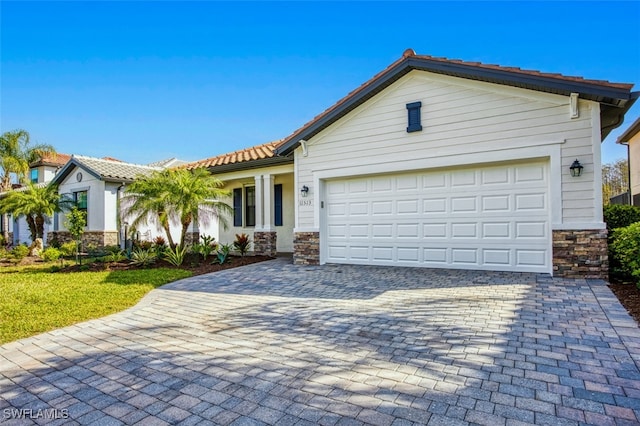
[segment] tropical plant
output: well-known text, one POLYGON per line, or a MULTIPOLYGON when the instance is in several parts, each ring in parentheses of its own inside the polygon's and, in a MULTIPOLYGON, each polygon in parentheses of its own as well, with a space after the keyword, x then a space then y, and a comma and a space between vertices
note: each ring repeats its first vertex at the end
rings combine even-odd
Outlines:
POLYGON ((171 248, 175 246, 171 233, 171 222, 180 224, 180 239, 179 246, 184 246, 188 230, 191 224, 207 224, 212 217, 217 217, 222 225, 226 228, 227 222, 222 213, 232 213, 232 208, 219 199, 229 196, 229 192, 222 189, 223 183, 214 177, 206 169, 196 169, 192 171, 184 169, 169 169, 171 170, 155 171, 151 175, 140 177, 128 187, 125 195, 122 199, 123 215, 127 217, 133 217, 132 225, 137 226, 141 224, 154 223, 165 232, 168 241, 171 248))
POLYGON ((236 238, 233 244, 234 248, 240 253, 242 257, 248 252, 251 241, 248 235, 244 233, 240 234, 236 234, 235 236, 236 238))
MULTIPOLYGON (((30 134, 26 131, 20 129, 3 133, 0 137, 0 192, 6 192, 11 191, 13 182, 25 182, 29 171, 29 165, 44 155, 49 154, 55 154, 55 150, 51 145, 41 144, 32 145, 30 142, 30 134)), ((9 224, 8 213, 2 213, 2 221, 5 241, 9 239, 8 234, 8 226, 9 224)))
POLYGON ((60 245, 59 249, 60 249, 62 256, 67 257, 69 257, 75 255, 75 250, 76 252, 77 245, 75 241, 70 241, 60 245))
POLYGON ((74 238, 76 245, 75 253, 76 257, 76 263, 81 263, 80 256, 80 252, 81 238, 84 232, 84 228, 86 227, 86 212, 78 209, 75 205, 67 214, 64 224, 68 231, 74 238))
POLYGON ((174 248, 167 248, 164 254, 164 259, 171 264, 175 266, 181 266, 184 261, 187 251, 187 246, 177 246, 174 248))
POLYGON ((216 252, 217 263, 221 264, 220 265, 224 264, 227 260, 232 247, 230 244, 220 244, 217 249, 216 252))
POLYGON ((61 252, 60 250, 53 247, 49 247, 42 252, 42 257, 44 261, 50 262, 58 260, 61 256, 61 252))
POLYGON ((11 251, 11 256, 15 259, 19 261, 23 259, 27 256, 29 252, 29 248, 25 245, 20 244, 14 247, 11 251))
POLYGON ((215 242, 215 238, 207 235, 203 235, 199 238, 201 238, 202 242, 192 246, 192 250, 193 252, 202 256, 205 261, 212 253, 216 251, 217 245, 215 242))
POLYGON ((153 242, 153 243, 155 246, 160 247, 164 247, 166 246, 166 242, 165 238, 161 236, 156 236, 153 242))
POLYGON ((114 251, 109 253, 103 257, 104 261, 109 263, 122 261, 126 259, 125 252, 122 250, 120 250, 116 252, 114 251))
POLYGON ((156 252, 152 249, 147 249, 137 248, 133 250, 131 256, 131 260, 133 265, 140 265, 145 267, 150 265, 156 262, 157 257, 156 252))
POLYGON ((59 194, 57 186, 52 185, 46 186, 41 186, 28 183, 26 187, 21 189, 8 192, 4 198, 0 200, 0 213, 6 214, 11 214, 15 217, 24 216, 30 231, 32 242, 37 238, 44 238, 44 225, 49 222, 54 213, 59 212, 72 206, 73 202, 68 198, 59 194))

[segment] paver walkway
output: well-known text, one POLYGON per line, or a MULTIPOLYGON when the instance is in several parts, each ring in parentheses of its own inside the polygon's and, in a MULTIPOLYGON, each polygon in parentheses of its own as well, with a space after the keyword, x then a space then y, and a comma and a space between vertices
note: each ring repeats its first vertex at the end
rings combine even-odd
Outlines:
POLYGON ((0 421, 9 424, 220 424, 423 425, 612 424, 637 424, 640 417, 640 330, 601 280, 565 280, 530 274, 348 266, 296 267, 283 258, 184 280, 153 290, 139 305, 121 313, 0 346, 0 421))

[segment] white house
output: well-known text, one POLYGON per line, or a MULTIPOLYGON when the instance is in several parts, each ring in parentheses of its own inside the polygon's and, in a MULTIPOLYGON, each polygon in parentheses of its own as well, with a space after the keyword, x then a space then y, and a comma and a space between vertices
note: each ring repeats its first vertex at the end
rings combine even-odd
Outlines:
POLYGON ((625 114, 639 95, 631 90, 633 85, 417 55, 409 48, 402 57, 280 142, 194 163, 187 167, 207 167, 234 191, 235 224, 231 231, 253 231, 257 251, 274 252, 292 248, 296 264, 337 263, 538 272, 570 277, 606 277, 608 268, 606 230, 602 215, 600 141, 622 122, 625 114), (292 212, 285 208, 282 228, 275 225, 276 206, 294 206, 292 212), (279 182, 282 186, 277 200, 274 188, 279 182))
MULTIPOLYGON (((86 211, 87 217, 87 226, 83 238, 83 244, 101 247, 111 245, 122 245, 126 224, 120 220, 120 200, 128 184, 138 177, 148 175, 154 171, 158 171, 168 167, 178 166, 184 162, 176 159, 170 159, 146 165, 127 163, 113 159, 97 158, 74 155, 54 177, 50 183, 57 185, 60 193, 66 195, 74 200, 80 209, 86 211)), ((65 213, 59 213, 54 220, 55 228, 49 232, 48 239, 55 238, 62 242, 70 240, 70 236, 64 225, 65 221, 65 213)), ((151 225, 136 230, 141 237, 147 240, 151 240, 158 235, 164 234, 151 225)))

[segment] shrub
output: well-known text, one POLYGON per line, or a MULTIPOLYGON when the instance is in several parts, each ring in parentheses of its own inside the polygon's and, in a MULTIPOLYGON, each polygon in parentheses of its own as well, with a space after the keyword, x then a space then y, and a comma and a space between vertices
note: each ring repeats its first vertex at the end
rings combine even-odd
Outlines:
POLYGON ((157 247, 164 247, 166 246, 166 242, 165 238, 161 236, 158 236, 154 239, 153 244, 157 247))
POLYGON ((103 257, 104 262, 119 262, 124 260, 127 258, 123 250, 119 250, 118 252, 112 252, 103 257))
POLYGON ((5 259, 6 259, 9 257, 9 253, 5 247, 0 246, 0 260, 5 259))
POLYGON ((58 260, 62 254, 60 250, 54 247, 49 247, 42 252, 42 257, 46 262, 50 262, 58 260))
POLYGON ((229 244, 223 244, 219 245, 216 252, 217 262, 218 263, 222 265, 223 264, 227 261, 229 254, 231 250, 231 245, 229 244))
POLYGON ((174 249, 169 248, 165 251, 164 255, 164 259, 171 264, 175 266, 181 266, 184 261, 185 256, 187 252, 187 246, 182 247, 178 245, 174 249))
POLYGON ((614 229, 628 226, 636 222, 640 222, 640 208, 635 206, 627 205, 606 205, 603 210, 604 220, 610 233, 614 229))
POLYGON ((122 249, 117 245, 106 245, 108 246, 104 246, 103 250, 105 254, 121 253, 122 251, 122 249))
POLYGON ((236 234, 236 239, 233 244, 234 248, 244 257, 248 250, 251 242, 248 235, 244 233, 240 234, 236 234))
POLYGON ((640 222, 636 222, 626 227, 618 228, 613 231, 613 235, 612 242, 610 246, 611 252, 617 261, 620 273, 627 277, 633 277, 639 285, 640 283, 640 222))
POLYGON ((151 248, 146 250, 141 248, 137 248, 133 250, 131 256, 132 264, 135 265, 148 266, 156 262, 157 256, 155 250, 151 249, 151 248))
POLYGON ((63 257, 70 257, 75 255, 76 251, 76 242, 74 241, 68 241, 70 242, 63 243, 59 248, 63 257))
POLYGON ((29 252, 29 248, 25 245, 16 245, 11 251, 11 256, 18 261, 23 259, 27 256, 29 252))
POLYGON ((138 240, 134 242, 134 248, 140 248, 138 249, 148 250, 152 248, 153 243, 150 241, 142 241, 138 240))

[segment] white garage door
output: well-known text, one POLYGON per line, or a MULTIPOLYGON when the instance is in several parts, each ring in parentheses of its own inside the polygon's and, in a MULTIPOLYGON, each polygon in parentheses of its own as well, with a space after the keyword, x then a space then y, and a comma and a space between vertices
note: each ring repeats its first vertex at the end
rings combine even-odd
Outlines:
POLYGON ((333 263, 395 265, 536 272, 551 272, 548 184, 548 168, 545 162, 512 164, 477 168, 449 169, 406 174, 372 176, 326 181, 325 238, 321 243, 325 262, 333 263))

